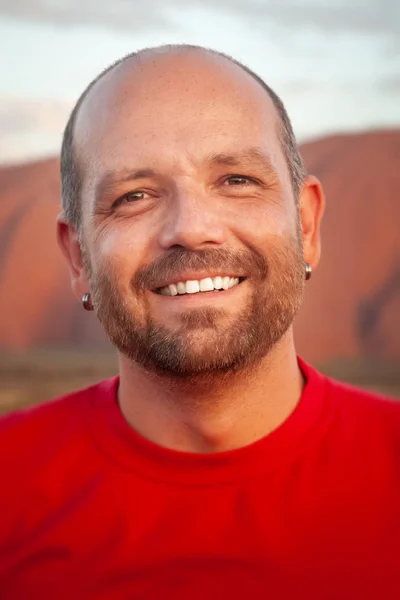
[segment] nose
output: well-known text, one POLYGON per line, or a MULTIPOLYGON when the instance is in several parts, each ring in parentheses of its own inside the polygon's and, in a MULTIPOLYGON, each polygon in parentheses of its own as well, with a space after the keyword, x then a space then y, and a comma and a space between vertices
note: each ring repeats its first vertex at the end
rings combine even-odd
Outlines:
POLYGON ((164 222, 159 239, 161 247, 166 250, 177 246, 192 250, 203 248, 212 245, 217 246, 223 244, 226 239, 226 229, 217 200, 208 195, 204 191, 198 190, 194 191, 180 189, 175 191, 174 196, 168 208, 168 215, 164 222))

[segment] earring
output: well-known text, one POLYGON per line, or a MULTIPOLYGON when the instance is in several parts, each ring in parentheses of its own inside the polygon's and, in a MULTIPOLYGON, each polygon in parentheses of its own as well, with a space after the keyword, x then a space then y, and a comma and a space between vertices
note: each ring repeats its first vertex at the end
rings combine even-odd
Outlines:
POLYGON ((308 263, 306 263, 305 268, 305 278, 307 282, 311 277, 312 273, 312 268, 310 264, 308 263))
POLYGON ((89 293, 85 293, 82 297, 82 304, 84 309, 88 311, 93 311, 93 306, 90 298, 90 294, 89 293))

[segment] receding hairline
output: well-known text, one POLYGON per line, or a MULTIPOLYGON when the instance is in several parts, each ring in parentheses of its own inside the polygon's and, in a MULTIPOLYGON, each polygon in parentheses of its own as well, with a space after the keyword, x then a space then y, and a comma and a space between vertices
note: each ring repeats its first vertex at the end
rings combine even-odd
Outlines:
POLYGON ((130 63, 140 63, 146 58, 150 59, 155 56, 167 57, 171 55, 199 54, 214 60, 221 60, 231 66, 232 65, 236 66, 238 70, 248 76, 250 83, 255 81, 267 94, 275 111, 279 127, 279 115, 272 97, 273 91, 254 73, 233 58, 221 52, 204 47, 194 45, 182 44, 176 44, 172 45, 165 45, 154 47, 145 48, 129 54, 117 60, 99 74, 87 87, 81 95, 76 104, 73 114, 73 134, 81 109, 96 91, 96 87, 101 83, 105 84, 109 75, 113 75, 117 71, 122 69, 130 63))
MULTIPOLYGON (((248 67, 225 53, 212 49, 200 46, 187 44, 174 44, 144 48, 126 55, 113 63, 105 69, 93 80, 89 84, 81 94, 69 118, 64 132, 61 155, 61 169, 63 208, 67 217, 66 205, 71 202, 71 192, 75 191, 77 197, 80 193, 81 179, 80 167, 75 145, 75 135, 76 123, 82 106, 90 98, 98 83, 103 82, 108 75, 130 62, 139 62, 146 57, 196 53, 217 60, 221 59, 228 64, 236 66, 249 77, 249 81, 256 82, 268 96, 274 109, 277 122, 277 134, 287 162, 296 196, 299 191, 300 181, 306 174, 288 114, 279 96, 266 84, 264 80, 248 67), (69 198, 65 201, 64 190, 69 188, 66 194, 69 198), (68 171, 75 171, 69 174, 68 171)), ((77 222, 80 218, 80 201, 79 206, 75 205, 74 215, 70 214, 70 220, 77 222)))

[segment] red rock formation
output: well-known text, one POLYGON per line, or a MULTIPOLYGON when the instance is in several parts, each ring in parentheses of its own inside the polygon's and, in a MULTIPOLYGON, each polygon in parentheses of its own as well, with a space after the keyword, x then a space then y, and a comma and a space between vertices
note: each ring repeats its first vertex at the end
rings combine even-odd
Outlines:
MULTIPOLYGON (((389 131, 345 136, 334 136, 304 145, 302 149, 308 170, 321 178, 327 197, 327 208, 323 228, 323 257, 320 267, 308 284, 304 304, 296 321, 296 336, 300 353, 310 361, 322 361, 334 358, 377 357, 383 359, 400 358, 400 266, 399 262, 400 215, 398 193, 400 165, 400 131, 389 131)), ((97 347, 108 344, 94 316, 83 311, 71 292, 65 263, 56 245, 54 220, 59 210, 58 160, 53 160, 0 169, 0 346, 12 350, 23 350, 35 347, 74 346, 97 347)))
POLYGON ((385 360, 400 357, 400 208, 399 195, 400 151, 400 131, 388 131, 345 136, 336 136, 303 145, 302 152, 308 169, 317 175, 323 183, 327 199, 327 207, 322 229, 323 252, 320 267, 308 285, 304 303, 296 323, 296 330, 299 347, 310 360, 317 361, 335 357, 370 357, 385 360))

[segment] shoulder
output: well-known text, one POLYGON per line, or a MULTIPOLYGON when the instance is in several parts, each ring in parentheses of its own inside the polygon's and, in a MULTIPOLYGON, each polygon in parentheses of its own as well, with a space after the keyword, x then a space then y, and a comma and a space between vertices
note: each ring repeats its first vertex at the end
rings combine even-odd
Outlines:
POLYGON ((299 366, 308 383, 312 388, 314 393, 320 394, 322 392, 334 404, 344 410, 350 412, 358 413, 360 412, 368 418, 371 415, 381 415, 383 419, 389 418, 400 419, 400 401, 356 386, 345 383, 324 375, 302 359, 298 357, 299 366))
POLYGON ((342 442, 351 445, 355 451, 362 448, 377 455, 386 453, 400 458, 400 401, 395 399, 391 398, 327 378, 327 397, 330 402, 340 430, 342 442))
POLYGON ((379 416, 384 420, 390 419, 391 420, 400 421, 400 401, 377 393, 335 380, 331 378, 326 378, 327 382, 327 392, 335 403, 342 406, 344 410, 352 411, 365 415, 366 418, 379 416))
POLYGON ((400 452, 400 401, 386 396, 382 395, 324 376, 309 365, 300 360, 300 365, 308 381, 312 383, 313 387, 321 393, 327 410, 332 416, 331 424, 333 429, 340 437, 343 443, 347 440, 366 439, 372 444, 374 440, 378 444, 383 443, 383 447, 389 443, 391 447, 395 446, 400 452))
POLYGON ((112 378, 83 389, 64 395, 40 404, 15 411, 0 417, 0 445, 3 457, 5 452, 10 457, 14 450, 17 455, 20 447, 36 449, 40 445, 49 445, 51 441, 59 440, 60 441, 81 427, 84 420, 83 416, 91 400, 103 396, 115 383, 116 378, 112 378))
POLYGON ((35 406, 13 412, 0 418, 0 521, 0 550, 16 544, 19 538, 21 544, 25 533, 38 528, 60 509, 63 504, 88 480, 96 463, 97 452, 88 433, 87 416, 92 404, 97 405, 110 396, 116 377, 35 406))

